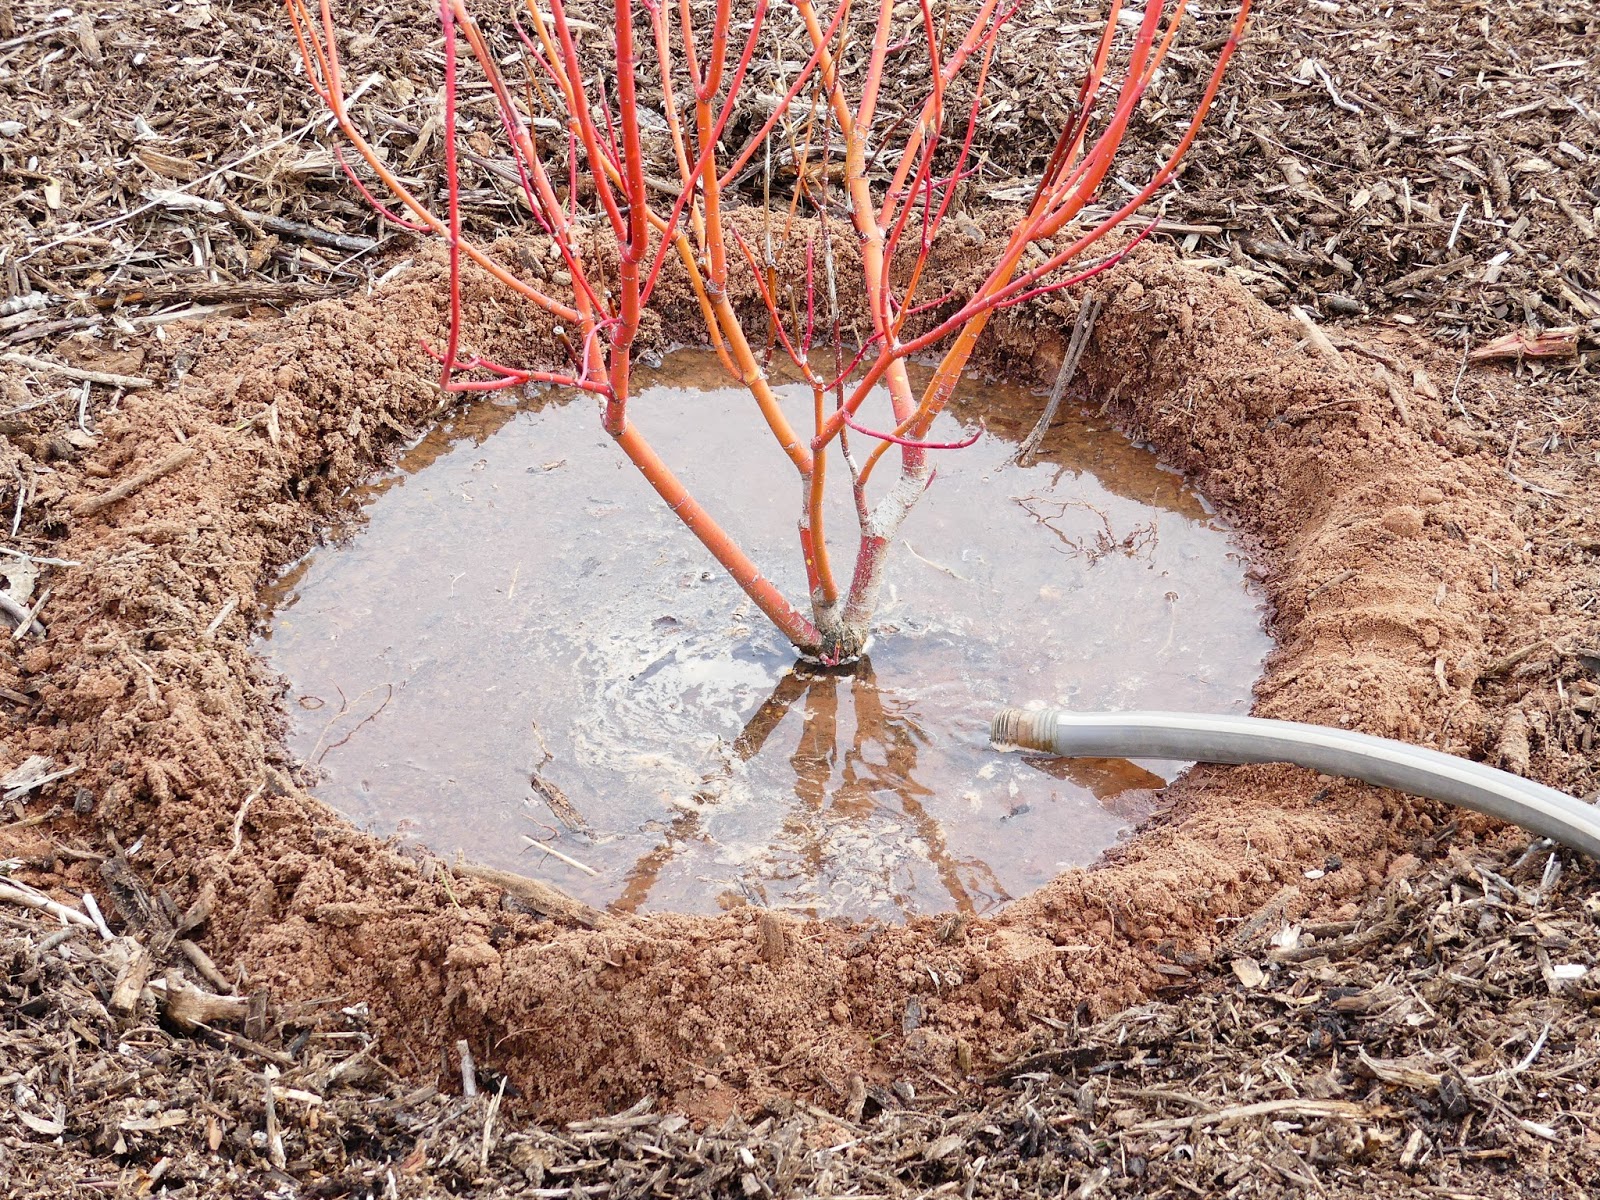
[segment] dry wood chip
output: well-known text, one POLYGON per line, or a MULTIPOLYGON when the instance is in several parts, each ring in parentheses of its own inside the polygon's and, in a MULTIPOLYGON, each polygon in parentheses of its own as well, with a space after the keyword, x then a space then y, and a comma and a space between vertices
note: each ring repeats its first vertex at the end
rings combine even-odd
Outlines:
POLYGON ((190 1114, 184 1109, 174 1109, 144 1118, 130 1118, 119 1122, 118 1129, 123 1132, 144 1133, 152 1133, 180 1127, 188 1123, 190 1114))
POLYGON ((25 1110, 15 1110, 14 1115, 28 1128, 42 1136, 51 1138, 59 1136, 64 1133, 66 1128, 64 1120, 59 1118, 46 1119, 35 1116, 25 1110))

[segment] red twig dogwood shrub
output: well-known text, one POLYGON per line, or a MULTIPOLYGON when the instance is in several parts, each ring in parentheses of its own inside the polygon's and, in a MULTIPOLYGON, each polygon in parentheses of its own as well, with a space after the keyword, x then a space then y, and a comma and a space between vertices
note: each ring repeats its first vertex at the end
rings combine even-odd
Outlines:
POLYGON ((962 183, 973 175, 987 82, 1015 0, 977 0, 964 4, 867 0, 853 22, 850 0, 823 11, 815 0, 745 0, 737 15, 730 0, 615 0, 605 29, 570 15, 564 0, 522 0, 491 40, 466 0, 442 0, 444 211, 408 187, 368 139, 348 105, 332 0, 286 0, 309 79, 390 202, 380 200, 341 154, 347 175, 387 221, 445 237, 449 248, 451 325, 446 344, 435 351, 446 390, 486 391, 538 382, 584 389, 603 398, 604 427, 672 509, 799 651, 836 663, 858 655, 866 639, 892 539, 931 480, 930 455, 964 445, 927 440, 991 316, 999 309, 1080 283, 1114 264, 1151 226, 1107 253, 1100 247, 1171 178, 1211 105, 1249 13, 1244 1, 1181 138, 1153 174, 1109 214, 1085 219, 1112 170, 1135 112, 1182 26, 1186 1, 1148 0, 1140 13, 1111 0, 1103 30, 1030 203, 1014 211, 1008 234, 990 243, 989 270, 969 295, 924 296, 932 252, 962 183), (643 314, 668 265, 686 274, 704 320, 706 338, 778 442, 795 471, 798 542, 810 590, 805 610, 791 603, 691 495, 629 419, 633 353, 643 314), (487 87, 525 208, 563 260, 564 295, 531 283, 462 232, 458 127, 464 65, 487 87), (511 366, 466 353, 461 344, 461 274, 463 258, 562 323, 565 361, 511 366), (824 522, 824 493, 842 466, 854 500, 854 569, 836 573, 824 522), (780 350, 813 393, 811 418, 798 429, 771 388, 766 367, 780 350), (804 225, 804 271, 781 278, 771 247, 775 223, 788 238, 804 225), (763 302, 754 331, 729 298, 730 271, 748 271, 763 302), (758 89, 771 112, 752 133, 729 137, 737 103, 758 89), (838 315, 840 288, 853 286, 870 319, 848 342, 838 315), (759 207, 766 244, 753 246, 731 218, 735 208, 759 207), (603 271, 583 255, 596 228, 616 246, 603 271), (911 355, 937 360, 930 382, 915 390, 906 370, 911 355), (797 63, 774 41, 776 24, 799 34, 804 61, 797 63), (774 154, 794 170, 788 197, 772 196, 774 154), (891 60, 898 117, 880 115, 891 60), (659 81, 659 109, 641 102, 639 79, 659 81), (579 53, 581 36, 609 41, 599 59, 579 53), (881 489, 869 487, 886 455, 895 474, 881 489), (737 193, 752 174, 763 180, 759 198, 737 193), (868 399, 888 393, 886 412, 869 412, 868 399), (921 80, 918 95, 904 96, 906 78, 921 80), (859 277, 840 280, 844 261, 859 277))

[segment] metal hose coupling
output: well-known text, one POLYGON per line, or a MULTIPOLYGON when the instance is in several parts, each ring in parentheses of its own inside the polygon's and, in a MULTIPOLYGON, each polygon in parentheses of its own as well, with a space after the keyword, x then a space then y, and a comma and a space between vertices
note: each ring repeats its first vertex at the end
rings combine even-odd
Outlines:
POLYGON ((1250 717, 1150 711, 1115 713, 1009 708, 996 713, 991 726, 991 740, 998 749, 1018 748, 1065 756, 1165 759, 1226 764, 1284 762, 1464 807, 1516 825, 1600 860, 1600 809, 1567 794, 1477 762, 1398 741, 1330 727, 1250 717))

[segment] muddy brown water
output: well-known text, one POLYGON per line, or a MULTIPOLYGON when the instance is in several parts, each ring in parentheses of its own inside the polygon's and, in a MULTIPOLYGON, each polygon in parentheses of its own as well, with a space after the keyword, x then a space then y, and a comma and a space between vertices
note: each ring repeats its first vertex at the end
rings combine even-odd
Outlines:
MULTIPOLYGON (((1043 400, 1016 387, 969 379, 933 437, 954 436, 981 412, 991 431, 971 448, 939 455, 937 479, 900 534, 868 659, 849 672, 808 668, 714 564, 599 429, 594 400, 553 391, 465 406, 428 433, 391 472, 352 494, 360 531, 298 562, 269 597, 277 612, 259 647, 289 682, 290 742, 320 797, 360 825, 552 881, 581 898, 620 910, 708 912, 740 904, 893 919, 947 910, 984 913, 1099 855, 1144 820, 1181 764, 1046 760, 994 752, 986 728, 997 706, 1031 701, 1091 708, 1244 711, 1269 643, 1233 534, 1180 477, 1092 414, 1067 408, 1028 466, 1012 461, 1043 400)), ((805 594, 794 529, 799 487, 774 441, 708 355, 682 350, 645 375, 630 411, 695 493, 794 598, 805 594)), ((848 552, 850 515, 842 503, 828 514, 835 543, 848 552)), ((783 390, 803 421, 810 393, 783 390)))

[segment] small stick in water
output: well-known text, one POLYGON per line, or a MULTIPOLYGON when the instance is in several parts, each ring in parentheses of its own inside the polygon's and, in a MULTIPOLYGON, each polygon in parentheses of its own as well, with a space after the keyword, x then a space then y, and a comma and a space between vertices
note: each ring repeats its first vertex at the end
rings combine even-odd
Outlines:
POLYGON ((1021 465, 1027 466, 1038 449, 1047 430, 1053 422, 1067 388, 1074 377, 1091 335, 1101 307, 1100 298, 1091 295, 1081 305, 1062 364, 1043 413, 1034 428, 1019 446, 1013 460, 1021 465))
POLYGON ((523 839, 530 845, 554 857, 568 865, 593 877, 598 877, 600 872, 565 854, 544 842, 527 835, 523 835, 523 839))

